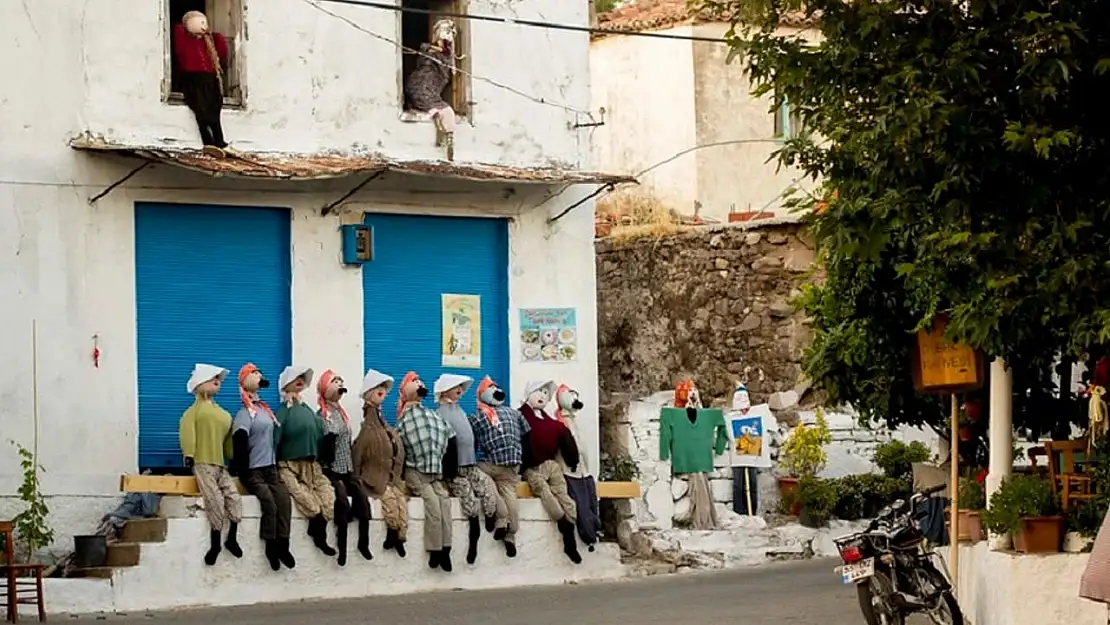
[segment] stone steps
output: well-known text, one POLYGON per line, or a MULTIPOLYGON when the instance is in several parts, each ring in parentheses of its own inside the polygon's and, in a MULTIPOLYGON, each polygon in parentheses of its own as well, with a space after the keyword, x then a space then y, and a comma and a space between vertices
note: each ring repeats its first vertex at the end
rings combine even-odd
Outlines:
POLYGON ((168 529, 167 518, 151 518, 127 521, 122 531, 120 541, 109 544, 107 548, 107 561, 105 566, 75 569, 70 573, 70 577, 105 579, 111 579, 117 569, 139 566, 142 550, 142 544, 161 543, 166 541, 168 529))

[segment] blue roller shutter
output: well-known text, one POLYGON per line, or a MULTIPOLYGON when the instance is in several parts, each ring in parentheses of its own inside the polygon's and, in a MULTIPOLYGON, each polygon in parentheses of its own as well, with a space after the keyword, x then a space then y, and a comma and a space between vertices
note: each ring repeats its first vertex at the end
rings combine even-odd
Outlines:
MULTIPOLYGON (((498 219, 368 214, 364 222, 373 228, 374 260, 363 266, 364 306, 365 365, 392 375, 398 384, 408 370, 413 370, 420 374, 431 391, 434 380, 445 371, 475 378, 475 385, 461 403, 468 413, 475 409, 474 397, 477 381, 487 374, 504 386, 509 385, 508 308, 508 220, 498 219), (443 368, 441 355, 442 315, 441 296, 446 293, 480 296, 481 313, 481 369, 443 368)), ((398 396, 396 386, 386 402, 386 417, 392 421, 398 396)))
MULTIPOLYGON (((233 415, 239 406, 236 372, 245 362, 254 362, 274 381, 291 359, 291 316, 290 213, 284 209, 168 204, 136 204, 135 225, 139 468, 166 469, 182 466, 178 435, 179 418, 192 401, 184 386, 195 362, 219 365, 231 371, 217 401, 233 415)), ((276 389, 263 393, 264 399, 277 405, 276 389)))

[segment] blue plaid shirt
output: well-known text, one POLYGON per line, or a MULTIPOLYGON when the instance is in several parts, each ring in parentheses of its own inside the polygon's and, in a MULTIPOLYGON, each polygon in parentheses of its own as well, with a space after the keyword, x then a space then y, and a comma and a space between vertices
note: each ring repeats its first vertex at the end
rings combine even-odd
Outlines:
POLYGON ((477 447, 486 461, 496 465, 513 466, 522 464, 521 436, 529 432, 530 428, 523 416, 518 410, 503 405, 493 407, 500 423, 495 427, 480 411, 471 415, 470 420, 477 447))
POLYGON ((447 449, 449 439, 455 435, 449 423, 436 412, 417 404, 408 406, 398 420, 397 427, 403 443, 405 454, 404 461, 406 466, 426 474, 440 474, 443 470, 443 457, 447 449))

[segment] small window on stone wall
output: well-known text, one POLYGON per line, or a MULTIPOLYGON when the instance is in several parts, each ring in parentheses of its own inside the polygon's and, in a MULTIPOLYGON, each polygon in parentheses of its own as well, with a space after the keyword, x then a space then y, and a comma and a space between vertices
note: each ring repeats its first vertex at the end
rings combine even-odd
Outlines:
POLYGON ((181 86, 183 73, 190 68, 183 67, 174 46, 174 32, 185 14, 191 11, 203 12, 207 18, 210 32, 222 35, 227 44, 227 57, 221 68, 224 100, 226 105, 242 105, 244 97, 242 74, 243 60, 241 46, 244 19, 243 0, 164 0, 166 5, 165 40, 168 53, 166 75, 163 86, 164 99, 173 103, 184 103, 181 86))
POLYGON ((784 97, 782 105, 776 111, 774 117, 774 138, 783 139, 788 139, 796 137, 802 134, 803 125, 801 117, 798 111, 792 108, 788 99, 784 97))

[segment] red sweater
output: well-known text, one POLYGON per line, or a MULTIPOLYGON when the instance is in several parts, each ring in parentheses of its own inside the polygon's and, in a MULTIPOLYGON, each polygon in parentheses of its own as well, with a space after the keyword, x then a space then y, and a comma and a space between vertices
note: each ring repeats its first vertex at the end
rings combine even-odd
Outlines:
POLYGON ((573 455, 573 464, 578 465, 577 451, 571 432, 564 424, 555 419, 537 415, 531 406, 526 403, 519 408, 530 428, 529 434, 532 463, 536 466, 550 460, 555 460, 559 452, 563 450, 564 456, 573 455))
MULTIPOLYGON (((187 32, 183 24, 178 24, 174 26, 173 42, 174 54, 181 70, 185 72, 216 73, 217 69, 213 65, 207 47, 203 38, 193 36, 187 32)), ((222 65, 227 63, 229 52, 228 44, 224 36, 218 33, 212 33, 213 42, 222 65)))

